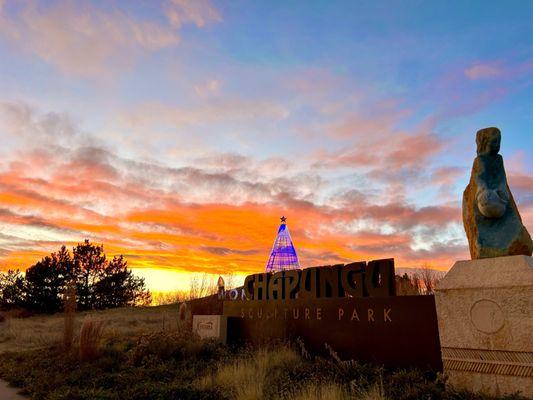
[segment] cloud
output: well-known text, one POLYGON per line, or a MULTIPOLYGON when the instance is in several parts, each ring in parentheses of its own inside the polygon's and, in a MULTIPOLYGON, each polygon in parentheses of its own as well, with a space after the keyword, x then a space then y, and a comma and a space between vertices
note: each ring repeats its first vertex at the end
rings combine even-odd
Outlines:
POLYGON ((147 128, 151 129, 162 126, 170 127, 177 129, 192 125, 207 125, 227 121, 256 121, 263 119, 281 120, 287 118, 289 111, 284 107, 274 102, 263 100, 247 100, 239 98, 225 98, 203 103, 196 107, 184 108, 156 102, 142 104, 134 107, 122 115, 122 119, 128 127, 139 128, 147 128))
POLYGON ((429 158, 441 152, 445 147, 445 142, 435 133, 423 131, 419 133, 411 134, 400 133, 383 135, 377 141, 374 137, 358 142, 356 145, 332 152, 317 152, 314 157, 313 166, 317 168, 329 168, 358 167, 369 169, 373 169, 372 177, 390 180, 398 178, 398 172, 413 172, 422 167, 429 158))
POLYGON ((454 184, 461 176, 466 176, 467 172, 466 168, 457 167, 451 166, 447 167, 440 167, 434 170, 431 174, 431 179, 434 184, 442 185, 446 185, 446 186, 454 184))
POLYGON ((197 95, 202 98, 205 97, 214 95, 218 93, 219 93, 221 84, 218 80, 214 79, 210 79, 200 84, 196 85, 195 84, 194 89, 197 95))
POLYGON ((0 209, 0 219, 3 223, 8 224, 21 225, 47 229, 48 230, 65 231, 69 231, 64 228, 58 226, 48 222, 45 219, 31 215, 22 215, 8 209, 0 209))
POLYGON ((163 48, 176 46, 180 42, 179 29, 182 24, 192 22, 201 27, 210 22, 220 20, 215 8, 206 1, 169 1, 165 7, 165 11, 172 24, 161 24, 133 16, 116 8, 109 10, 100 9, 90 3, 81 3, 70 0, 58 1, 48 4, 43 1, 29 0, 22 2, 20 6, 12 7, 0 14, 0 35, 12 45, 40 58, 68 75, 83 77, 106 77, 130 68, 137 59, 145 53, 156 51, 163 48))
POLYGON ((533 178, 527 169, 527 165, 524 161, 525 152, 519 151, 507 160, 507 174, 508 184, 515 200, 524 225, 528 228, 530 233, 532 233, 533 225, 533 178))
MULTIPOLYGON (((420 254, 413 248, 416 230, 421 226, 439 228, 446 232, 448 224, 460 223, 460 209, 456 206, 417 207, 402 200, 377 205, 369 198, 348 190, 342 202, 320 203, 318 193, 308 188, 327 183, 324 179, 306 178, 299 174, 286 174, 282 179, 260 174, 263 169, 241 162, 246 159, 234 154, 206 156, 206 166, 174 168, 126 159, 102 148, 77 148, 27 154, 17 162, 13 161, 0 174, 0 203, 5 211, 0 214, 7 226, 24 230, 29 224, 38 230, 31 234, 45 236, 39 229, 56 231, 52 240, 35 248, 29 244, 27 263, 34 262, 35 251, 43 253, 63 243, 72 244, 86 237, 105 243, 110 254, 124 253, 132 256, 131 265, 135 267, 163 267, 193 271, 233 271, 250 272, 262 269, 276 233, 279 214, 288 214, 292 233, 304 266, 381 256, 392 253, 403 266, 415 264, 420 254), (45 165, 35 177, 33 163, 45 165), (209 168, 221 166, 226 172, 209 172, 209 168), (378 233, 386 225, 391 233, 378 233)), ((16 249, 3 257, 2 265, 24 260, 23 251, 16 249)))
MULTIPOLYGON (((508 177, 509 186, 517 202, 521 206, 525 207, 529 207, 533 206, 533 177, 529 175, 526 175, 518 173, 511 173, 508 177)), ((527 222, 533 223, 533 221, 529 221, 527 222)))
POLYGON ((165 7, 165 12, 167 17, 173 26, 177 27, 181 27, 184 23, 191 22, 195 23, 197 27, 203 27, 207 24, 213 22, 218 22, 222 20, 221 16, 217 9, 213 6, 209 0, 169 0, 165 7))
POLYGON ((388 133, 404 118, 409 116, 413 111, 401 107, 398 100, 392 99, 374 102, 369 102, 367 98, 366 101, 353 106, 343 112, 346 114, 340 118, 336 116, 338 122, 334 122, 329 126, 325 127, 326 132, 330 135, 337 138, 349 138, 354 137, 361 138, 368 135, 382 137, 388 133))
POLYGON ((250 250, 243 250, 231 249, 226 247, 204 246, 199 248, 202 249, 200 250, 206 251, 209 253, 222 256, 238 254, 241 255, 249 255, 258 254, 259 250, 252 249, 250 250))
POLYGON ((217 170, 235 170, 250 164, 253 162, 250 158, 238 153, 213 153, 211 154, 196 158, 193 162, 195 164, 199 164, 206 168, 213 168, 217 170))
POLYGON ((497 60, 495 61, 485 61, 477 62, 464 70, 464 76, 471 80, 491 80, 500 82, 505 81, 508 83, 520 83, 521 78, 528 77, 533 70, 533 61, 529 60, 513 63, 497 60))
MULTIPOLYGON (((466 240, 461 225, 460 197, 426 203, 411 200, 416 186, 433 190, 453 184, 464 169, 455 166, 435 167, 432 159, 444 151, 446 143, 431 130, 431 124, 422 124, 412 131, 389 132, 382 137, 361 141, 359 148, 323 153, 321 157, 291 159, 281 156, 263 159, 234 152, 205 152, 200 156, 180 159, 180 167, 169 165, 160 160, 129 158, 98 143, 83 145, 77 124, 63 135, 72 139, 70 146, 54 145, 12 154, 0 164, 0 232, 3 236, 1 267, 27 266, 40 256, 64 243, 70 245, 87 238, 104 243, 109 254, 129 254, 131 266, 137 268, 167 268, 176 270, 221 273, 232 271, 245 273, 263 270, 282 214, 289 215, 289 226, 303 266, 330 264, 389 256, 395 257, 398 266, 416 266, 426 262, 444 268, 452 265, 455 258, 467 254, 466 240), (16 245, 18 239, 28 241, 27 249, 16 245), (309 168, 318 162, 322 163, 321 168, 309 168)), ((532 207, 527 199, 530 183, 523 173, 509 175, 510 182, 523 205, 523 216, 530 218, 532 207)), ((27 131, 39 131, 45 113, 23 105, 17 105, 15 115, 24 115, 16 126, 28 126, 27 131)))
MULTIPOLYGON (((464 64, 451 68, 443 75, 428 84, 423 92, 418 95, 420 99, 420 107, 426 107, 430 106, 434 109, 433 117, 436 122, 447 122, 457 117, 474 114, 512 94, 526 89, 530 84, 530 77, 533 70, 533 64, 532 60, 508 62, 497 60, 483 60, 476 62, 465 68, 464 64)), ((513 59, 513 55, 507 55, 509 59, 513 59)))
POLYGON ((317 266, 322 265, 326 263, 330 265, 337 263, 348 263, 353 261, 352 259, 339 256, 339 255, 334 252, 330 251, 317 251, 302 249, 296 252, 300 260, 305 260, 310 265, 317 266))
POLYGON ((44 113, 40 113, 34 108, 23 102, 16 102, 0 101, 0 125, 5 133, 12 136, 22 136, 32 141, 39 140, 51 140, 72 137, 79 131, 78 125, 68 114, 52 112, 44 113))
POLYGON ((469 67, 469 68, 465 69, 464 73, 466 77, 472 80, 491 78, 499 76, 502 72, 501 67, 500 67, 494 63, 479 63, 469 67))

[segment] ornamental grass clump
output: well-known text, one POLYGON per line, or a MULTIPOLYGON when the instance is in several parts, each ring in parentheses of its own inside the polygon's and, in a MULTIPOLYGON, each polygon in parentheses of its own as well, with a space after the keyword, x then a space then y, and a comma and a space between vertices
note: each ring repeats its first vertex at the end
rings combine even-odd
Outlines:
POLYGON ((282 347, 278 348, 261 348, 250 353, 239 353, 239 356, 229 362, 225 360, 220 362, 210 374, 204 376, 197 380, 195 385, 198 389, 211 391, 216 390, 225 394, 226 397, 237 400, 250 400, 272 398, 280 398, 279 393, 275 397, 267 395, 268 391, 274 389, 277 393, 276 385, 271 385, 270 379, 279 371, 284 371, 298 363, 300 359, 297 353, 288 347, 282 347))
POLYGON ((103 333, 104 324, 103 321, 95 320, 90 317, 86 317, 80 329, 80 361, 87 361, 94 360, 98 356, 103 333))
MULTIPOLYGON (((341 385, 336 383, 316 384, 313 383, 302 388, 300 392, 291 393, 290 397, 286 397, 287 400, 291 399, 292 400, 349 400, 353 399, 347 391, 341 385)), ((375 400, 371 399, 365 398, 365 400, 375 400)))

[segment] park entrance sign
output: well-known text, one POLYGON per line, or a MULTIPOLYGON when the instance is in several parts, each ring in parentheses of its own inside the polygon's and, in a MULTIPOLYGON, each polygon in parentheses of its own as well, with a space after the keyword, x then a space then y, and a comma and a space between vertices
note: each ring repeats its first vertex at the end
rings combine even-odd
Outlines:
POLYGON ((395 296, 394 259, 385 259, 341 265, 329 266, 252 275, 246 277, 243 290, 245 295, 233 301, 224 301, 223 314, 228 317, 228 341, 240 341, 257 344, 281 340, 300 339, 311 352, 322 353, 334 350, 341 358, 383 364, 389 367, 419 367, 425 369, 441 370, 442 366, 434 296, 395 296))
POLYGON ((256 300, 286 300, 300 298, 314 299, 321 298, 333 298, 349 296, 354 297, 379 297, 395 295, 394 259, 389 259, 370 261, 368 264, 364 262, 358 262, 346 265, 337 265, 325 267, 314 267, 301 270, 295 270, 281 271, 273 274, 267 273, 250 275, 245 279, 244 290, 246 298, 256 300))

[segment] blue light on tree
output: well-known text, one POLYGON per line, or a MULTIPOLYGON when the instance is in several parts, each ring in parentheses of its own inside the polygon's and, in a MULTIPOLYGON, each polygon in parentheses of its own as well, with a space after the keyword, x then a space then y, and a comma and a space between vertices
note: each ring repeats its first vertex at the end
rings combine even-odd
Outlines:
POLYGON ((300 268, 298 259, 286 222, 286 217, 282 216, 281 219, 281 223, 266 267, 266 272, 275 272, 300 268))

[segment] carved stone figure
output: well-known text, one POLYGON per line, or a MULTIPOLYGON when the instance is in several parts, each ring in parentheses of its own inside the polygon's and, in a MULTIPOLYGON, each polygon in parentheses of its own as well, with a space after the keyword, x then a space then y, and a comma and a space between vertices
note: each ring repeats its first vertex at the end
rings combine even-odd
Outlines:
POLYGON ((508 186, 502 156, 498 154, 500 148, 501 134, 498 128, 490 127, 478 131, 476 136, 477 154, 472 169, 470 181, 463 194, 463 222, 468 240, 472 260, 473 259, 515 255, 532 255, 533 245, 530 235, 523 224, 511 192, 508 186))

